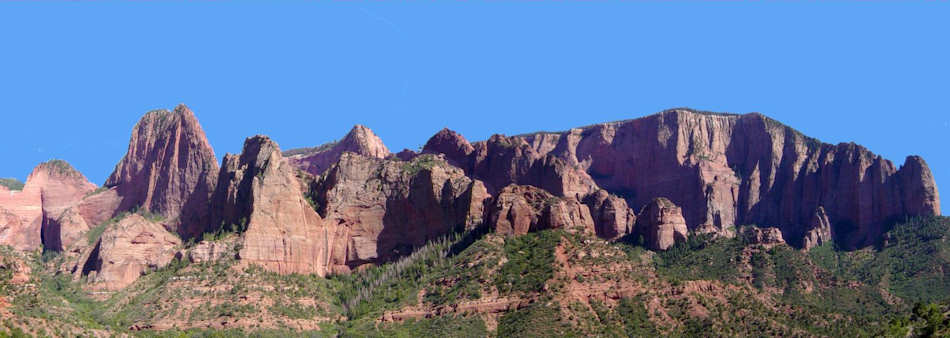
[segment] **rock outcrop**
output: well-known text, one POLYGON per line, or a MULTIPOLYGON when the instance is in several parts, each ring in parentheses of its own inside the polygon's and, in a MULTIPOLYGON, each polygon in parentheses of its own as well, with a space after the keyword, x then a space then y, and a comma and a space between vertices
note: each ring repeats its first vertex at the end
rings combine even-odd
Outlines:
POLYGON ((654 250, 665 250, 674 245, 675 243, 685 241, 688 234, 687 225, 683 216, 682 209, 669 200, 663 197, 654 199, 641 210, 637 217, 635 232, 638 236, 642 236, 645 246, 654 250))
POLYGON ((167 231, 161 224, 149 220, 138 214, 131 214, 112 224, 108 224, 101 236, 92 247, 88 249, 74 269, 75 274, 90 284, 91 288, 102 290, 119 290, 131 284, 143 274, 168 265, 175 257, 181 241, 176 235, 167 231))
POLYGON ((56 221, 65 211, 78 203, 87 194, 95 190, 96 186, 88 181, 84 176, 63 160, 53 160, 38 165, 29 176, 22 191, 11 191, 0 188, 0 245, 10 245, 19 250, 36 250, 44 246, 48 249, 61 250, 63 238, 68 242, 78 235, 75 233, 86 229, 62 228, 56 221))
POLYGON ((483 224, 484 204, 489 195, 482 182, 466 177, 463 171, 449 164, 442 158, 432 155, 422 155, 407 161, 392 159, 380 159, 347 152, 314 184, 311 190, 314 201, 327 223, 338 227, 330 259, 334 271, 345 272, 365 264, 386 262, 407 254, 431 240, 483 224))
POLYGON ((674 109, 638 119, 600 124, 557 133, 537 133, 510 137, 495 135, 486 141, 470 144, 454 132, 441 131, 427 143, 424 152, 443 154, 473 177, 485 181, 490 193, 511 184, 531 185, 542 188, 555 195, 587 200, 589 195, 603 189, 624 199, 631 208, 639 209, 658 197, 667 197, 682 209, 688 228, 725 231, 735 225, 752 224, 778 225, 788 243, 801 248, 810 221, 819 205, 824 208, 837 242, 843 247, 856 248, 876 242, 889 221, 906 216, 939 215, 939 195, 932 176, 925 162, 917 156, 908 157, 901 168, 853 143, 824 144, 760 114, 735 115, 674 109))
POLYGON ((335 227, 327 227, 305 198, 303 189, 296 176, 297 169, 283 158, 278 145, 268 137, 260 135, 246 139, 241 156, 229 154, 225 156, 213 200, 214 206, 213 223, 219 226, 228 226, 242 233, 242 244, 238 257, 243 264, 258 265, 268 270, 285 274, 294 273, 326 275, 330 248, 335 245, 331 240, 335 227))
POLYGON ((218 261, 223 259, 236 258, 235 245, 239 240, 236 236, 230 238, 213 241, 200 241, 185 254, 180 255, 186 257, 193 263, 205 263, 218 261))
POLYGON ((194 113, 184 105, 179 105, 173 111, 159 110, 149 112, 137 123, 132 132, 128 151, 104 185, 115 188, 122 199, 120 209, 127 210, 139 208, 167 217, 170 230, 187 239, 196 237, 205 231, 210 219, 208 205, 218 173, 217 159, 194 113))
POLYGON ((494 200, 491 208, 488 225, 496 233, 508 235, 521 235, 531 232, 549 229, 565 229, 572 230, 576 229, 593 234, 595 232, 593 219, 587 206, 571 198, 559 198, 541 189, 532 186, 510 185, 500 191, 494 200))
POLYGON ((762 245, 768 247, 780 244, 785 244, 785 241, 779 228, 771 227, 744 226, 740 230, 740 234, 739 234, 745 243, 762 245))
POLYGON ((831 224, 823 207, 819 206, 816 211, 812 219, 809 223, 804 236, 802 246, 805 251, 832 241, 831 224))
POLYGON ((314 148, 299 154, 295 152, 288 154, 287 158, 291 164, 304 171, 316 176, 320 175, 339 159, 344 152, 350 152, 359 154, 364 156, 381 159, 389 156, 390 152, 379 137, 368 128, 361 125, 355 125, 343 139, 337 142, 314 148))
POLYGON ((593 217, 596 228, 596 234, 601 238, 611 240, 616 239, 633 232, 633 229, 636 222, 636 216, 632 210, 628 207, 625 200, 615 195, 610 194, 605 190, 601 189, 585 198, 584 202, 588 207, 593 217))

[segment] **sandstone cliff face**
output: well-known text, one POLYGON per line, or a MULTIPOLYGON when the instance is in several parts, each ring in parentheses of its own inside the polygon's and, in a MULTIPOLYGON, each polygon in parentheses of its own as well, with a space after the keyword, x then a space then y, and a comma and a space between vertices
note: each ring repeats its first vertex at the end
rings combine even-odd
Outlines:
POLYGON ((368 128, 361 125, 356 125, 351 130, 341 141, 323 146, 319 147, 310 152, 301 154, 296 154, 287 157, 290 163, 300 169, 313 175, 318 176, 326 170, 339 159, 341 154, 345 152, 350 152, 374 158, 385 158, 390 155, 390 152, 379 137, 368 128))
POLYGON ((10 245, 19 250, 37 250, 44 244, 48 249, 61 250, 61 235, 65 235, 68 241, 78 229, 62 229, 55 221, 68 209, 79 202, 87 194, 96 189, 95 185, 91 183, 80 173, 63 160, 54 160, 38 165, 29 176, 22 191, 0 190, 0 245, 10 245))
POLYGON ((213 200, 215 213, 213 223, 219 225, 236 224, 238 230, 243 230, 242 247, 238 255, 242 264, 253 264, 278 273, 296 273, 326 275, 330 248, 336 244, 330 241, 335 227, 325 227, 322 219, 305 199, 301 185, 296 176, 296 168, 283 158, 278 145, 266 136, 255 136, 246 140, 241 156, 226 154, 213 200))
POLYGON ((577 229, 591 233, 595 232, 594 222, 588 207, 571 198, 559 198, 541 189, 531 186, 510 185, 499 192, 491 207, 488 226, 497 233, 508 235, 521 235, 531 232, 549 229, 565 229, 572 230, 577 229))
POLYGON ((636 216, 632 210, 628 207, 625 200, 617 196, 609 194, 606 190, 601 189, 585 198, 584 203, 588 206, 593 217, 596 228, 596 233, 599 237, 610 240, 616 239, 633 232, 636 221, 636 216))
POLYGON ((203 130, 193 112, 184 105, 179 105, 174 111, 160 110, 149 112, 138 122, 132 132, 128 151, 104 185, 115 188, 122 199, 120 209, 127 210, 138 207, 165 216, 169 221, 170 230, 185 238, 196 237, 202 233, 210 219, 208 204, 218 172, 217 160, 203 130))
POLYGON ((584 200, 601 188, 621 197, 634 209, 641 208, 657 197, 666 197, 682 208, 689 229, 717 229, 724 232, 731 225, 756 224, 778 226, 791 245, 802 246, 808 224, 819 207, 824 208, 837 240, 843 247, 858 247, 871 244, 878 240, 887 221, 905 216, 939 214, 939 196, 932 175, 920 157, 909 157, 901 168, 855 144, 823 144, 760 114, 735 115, 697 112, 677 109, 634 120, 600 124, 559 133, 545 133, 508 137, 497 135, 467 147, 467 141, 454 133, 440 132, 427 143, 424 151, 444 154, 474 177, 485 181, 491 192, 513 183, 540 187, 558 196, 569 196, 584 200))
POLYGON ((466 177, 463 171, 446 163, 444 159, 431 155, 422 155, 409 161, 375 158, 346 152, 342 154, 338 162, 312 185, 312 196, 327 224, 337 226, 330 259, 334 271, 345 272, 364 264, 385 262, 407 254, 429 241, 452 233, 474 228, 483 223, 484 204, 489 195, 482 182, 466 177))
POLYGON ((643 238, 645 246, 654 250, 665 250, 674 245, 675 243, 685 241, 687 237, 687 225, 682 213, 682 209, 666 198, 656 198, 644 207, 638 215, 636 223, 635 233, 643 238))
POLYGON ((149 220, 137 214, 132 214, 113 224, 109 224, 95 245, 89 248, 74 270, 78 277, 86 279, 92 289, 109 290, 119 290, 133 283, 140 276, 150 271, 166 266, 174 259, 181 241, 176 235, 169 232, 160 224, 149 220))

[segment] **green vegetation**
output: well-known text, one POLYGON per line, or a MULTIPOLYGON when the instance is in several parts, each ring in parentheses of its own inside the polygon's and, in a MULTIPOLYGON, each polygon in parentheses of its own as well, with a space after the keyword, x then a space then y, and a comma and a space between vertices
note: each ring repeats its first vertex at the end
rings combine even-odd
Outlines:
POLYGON ((897 296, 912 302, 926 302, 942 300, 950 296, 950 245, 947 241, 950 230, 950 217, 924 217, 910 219, 893 227, 887 234, 886 239, 880 249, 871 248, 855 251, 839 251, 829 244, 809 251, 809 256, 814 262, 840 279, 851 279, 882 287, 897 296))
POLYGON ((311 155, 319 153, 328 150, 340 142, 336 140, 318 146, 312 147, 306 147, 291 149, 283 152, 281 156, 287 157, 299 155, 311 155))
POLYGON ((414 176, 418 173, 423 170, 427 170, 440 165, 444 165, 444 161, 441 160, 438 156, 431 154, 422 154, 417 156, 411 160, 404 163, 402 168, 403 172, 409 176, 414 176))
POLYGON ((540 292, 544 290, 545 283, 553 277, 554 267, 554 249, 560 243, 563 233, 562 231, 542 231, 506 239, 504 248, 508 261, 502 266, 495 277, 494 282, 499 291, 503 293, 520 292, 540 292))
POLYGON ((21 191, 24 187, 24 183, 18 179, 12 178, 0 178, 0 186, 3 186, 12 191, 21 191))
POLYGON ((52 173, 64 176, 69 176, 79 174, 68 162, 58 159, 54 159, 40 164, 50 169, 52 173))
POLYGON ((101 193, 110 189, 110 187, 103 185, 92 191, 86 194, 84 197, 87 197, 95 195, 101 193))
POLYGON ((219 228, 213 232, 205 232, 202 236, 202 241, 217 241, 235 234, 241 234, 247 230, 248 223, 246 218, 241 218, 236 224, 232 223, 225 223, 223 222, 219 228))
POLYGON ((340 328, 339 337, 418 337, 477 338, 490 336, 483 320, 475 316, 465 317, 444 316, 415 320, 408 320, 402 323, 387 323, 377 325, 370 321, 361 321, 356 325, 340 328))
MULTIPOLYGON (((664 252, 654 252, 632 245, 602 241, 579 232, 549 230, 509 237, 472 231, 432 241, 397 261, 327 278, 314 275, 280 275, 256 266, 241 267, 235 257, 240 248, 233 231, 208 235, 230 250, 220 261, 193 264, 179 259, 166 266, 149 272, 125 290, 97 296, 74 281, 69 273, 57 273, 68 258, 56 253, 25 255, 8 248, 0 249, 0 295, 9 301, 14 318, 0 319, 0 335, 90 336, 105 332, 118 335, 207 337, 256 336, 416 337, 421 336, 473 337, 575 336, 632 337, 675 336, 943 336, 950 335, 948 265, 950 218, 914 218, 891 228, 880 247, 841 252, 828 245, 805 252, 783 245, 765 246, 736 239, 693 236, 664 252), (158 322, 197 328, 220 322, 241 323, 245 329, 209 330, 130 331, 131 326, 158 322), (452 311, 482 300, 519 300, 495 317, 452 311), (32 279, 28 284, 11 284, 16 264, 31 263, 32 279), (380 318, 392 310, 420 319, 390 322, 380 318), (43 332, 33 330, 46 322, 62 325, 46 325, 43 332)), ((89 244, 94 243, 105 229, 128 215, 124 214, 90 231, 89 244)))
POLYGON ((655 263, 657 274, 674 281, 685 280, 719 280, 727 282, 735 282, 738 275, 738 265, 741 260, 741 253, 745 244, 739 239, 720 238, 712 241, 709 235, 692 235, 684 242, 678 243, 666 251, 655 254, 655 263))
POLYGON ((558 309, 549 305, 540 304, 536 304, 523 309, 507 313, 501 317, 498 324, 497 333, 499 337, 550 337, 573 336, 581 336, 561 316, 558 309))
POLYGON ((392 310, 404 305, 412 305, 417 303, 417 295, 422 285, 433 279, 436 273, 450 264, 450 260, 446 256, 452 244, 464 236, 457 235, 450 238, 444 238, 430 243, 417 250, 407 257, 397 262, 369 268, 358 274, 340 275, 331 278, 343 285, 337 294, 338 302, 344 309, 347 316, 351 319, 380 314, 386 310, 392 310))

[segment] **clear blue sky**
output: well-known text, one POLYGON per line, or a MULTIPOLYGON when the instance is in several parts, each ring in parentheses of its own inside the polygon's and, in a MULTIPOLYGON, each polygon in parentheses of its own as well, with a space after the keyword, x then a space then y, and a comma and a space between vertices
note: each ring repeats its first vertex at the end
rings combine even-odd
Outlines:
POLYGON ((418 147, 443 126, 458 130, 473 141, 496 133, 514 134, 539 130, 559 130, 598 122, 634 118, 676 106, 737 113, 760 111, 828 143, 855 141, 900 164, 908 153, 925 156, 945 194, 944 213, 950 213, 950 85, 949 2, 885 3, 720 2, 702 3, 568 1, 548 2, 305 2, 250 3, 198 2, 97 2, 43 3, 0 1, 0 99, 2 114, 0 176, 24 178, 35 164, 53 158, 65 158, 96 183, 102 183, 126 150, 131 126, 148 110, 186 103, 197 113, 218 155, 239 152, 245 137, 260 133, 271 135, 284 148, 311 146, 340 138, 355 123, 365 124, 377 132, 392 150, 418 147))

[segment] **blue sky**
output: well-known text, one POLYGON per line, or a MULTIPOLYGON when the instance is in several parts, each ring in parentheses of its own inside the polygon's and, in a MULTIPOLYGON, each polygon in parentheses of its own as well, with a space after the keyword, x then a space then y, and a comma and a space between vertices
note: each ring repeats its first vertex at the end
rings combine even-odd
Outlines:
POLYGON ((55 157, 69 161, 96 183, 102 183, 126 150, 131 126, 148 110, 186 103, 197 113, 217 154, 238 153, 245 137, 260 133, 270 135, 285 148, 311 146, 341 138, 353 124, 365 124, 378 133, 392 150, 418 147, 442 127, 450 127, 477 141, 495 133, 513 134, 541 130, 559 130, 592 123, 638 117, 676 106, 737 113, 762 112, 828 143, 856 141, 900 165, 907 154, 920 154, 928 161, 946 195, 950 197, 950 109, 948 103, 950 2, 806 2, 712 2, 706 3, 563 1, 350 2, 99 2, 58 3, 0 2, 0 98, 2 113, 0 176, 24 179, 35 164, 55 157))

